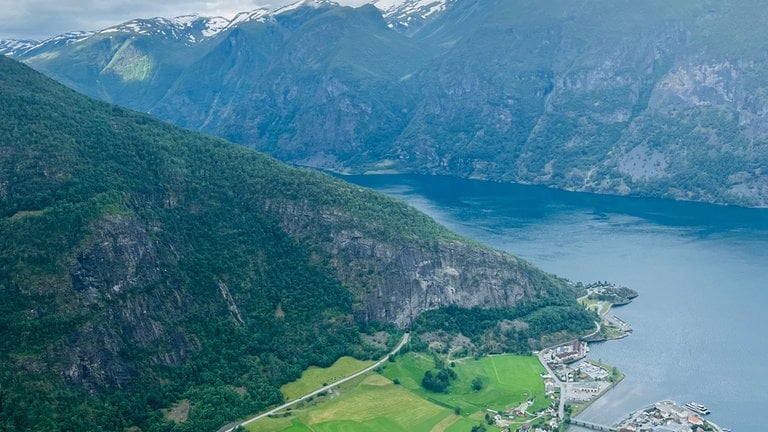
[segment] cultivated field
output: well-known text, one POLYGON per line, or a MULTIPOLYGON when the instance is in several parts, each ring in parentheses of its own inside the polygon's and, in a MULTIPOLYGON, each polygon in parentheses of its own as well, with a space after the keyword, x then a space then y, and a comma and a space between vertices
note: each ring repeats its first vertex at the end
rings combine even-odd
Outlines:
MULTIPOLYGON (((457 361, 454 368, 458 376, 447 394, 427 392, 420 384, 425 371, 434 367, 432 358, 425 354, 409 353, 398 357, 396 362, 386 362, 381 375, 373 373, 344 384, 335 391, 292 410, 283 417, 262 419, 247 426, 247 430, 254 432, 434 432, 467 432, 475 425, 483 422, 486 408, 497 410, 513 408, 532 397, 537 401, 532 409, 548 405, 540 375, 543 370, 535 357, 505 355, 457 361), (483 381, 483 388, 477 392, 472 389, 472 380, 477 377, 483 381), (462 415, 455 415, 454 408, 459 407, 462 415), (400 385, 392 383, 396 379, 400 385)), ((343 359, 329 369, 310 368, 297 382, 285 386, 293 398, 300 396, 299 391, 307 392, 319 388, 321 384, 342 377, 343 369, 351 373, 364 367, 365 363, 343 359)), ((486 425, 488 431, 499 431, 496 427, 486 425)))
POLYGON ((291 401, 333 382, 362 370, 374 363, 373 361, 363 361, 355 359, 351 357, 343 357, 327 368, 320 368, 312 366, 303 372, 302 377, 298 380, 287 384, 281 387, 281 391, 285 397, 285 401, 291 401))
POLYGON ((540 375, 545 370, 534 356, 522 356, 506 355, 483 357, 477 360, 467 359, 457 361, 454 369, 457 374, 457 379, 451 386, 450 392, 446 394, 429 392, 422 388, 420 383, 425 371, 433 367, 432 358, 419 354, 409 353, 399 358, 396 364, 388 363, 383 375, 393 380, 397 378, 402 385, 425 398, 448 407, 460 406, 463 413, 471 413, 489 408, 497 411, 516 406, 534 397, 535 403, 532 409, 536 410, 546 407, 550 401, 545 397, 543 381, 540 375), (472 390, 472 380, 478 376, 484 385, 480 391, 472 390))

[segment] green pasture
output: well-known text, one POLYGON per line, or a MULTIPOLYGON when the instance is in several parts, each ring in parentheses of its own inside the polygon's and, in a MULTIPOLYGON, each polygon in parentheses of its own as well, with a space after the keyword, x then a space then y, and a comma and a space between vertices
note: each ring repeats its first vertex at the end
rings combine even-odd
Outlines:
POLYGON ((593 310, 597 313, 602 317, 609 312, 612 306, 612 302, 590 299, 585 296, 579 299, 579 301, 585 308, 589 310, 593 310))
POLYGON ((351 357, 342 357, 332 365, 326 368, 321 368, 313 366, 304 371, 300 379, 291 383, 286 384, 281 387, 281 391, 285 397, 285 401, 290 401, 298 398, 318 389, 364 369, 374 363, 373 361, 363 361, 355 359, 351 357))
POLYGON ((431 432, 434 426, 454 415, 453 410, 433 404, 402 386, 395 385, 388 379, 375 373, 356 383, 345 384, 345 389, 337 396, 324 399, 322 403, 303 409, 294 409, 289 417, 264 419, 248 425, 247 430, 254 432, 301 432, 309 430, 317 432, 366 432, 370 431, 415 432, 431 432))
MULTIPOLYGON (((396 362, 385 362, 382 375, 372 374, 353 380, 330 394, 298 408, 293 408, 287 416, 263 419, 246 426, 249 432, 372 432, 376 431, 401 432, 467 432, 475 425, 484 422, 485 409, 502 410, 515 407, 532 397, 537 401, 530 410, 536 411, 549 405, 540 374, 544 370, 535 357, 507 355, 484 357, 477 360, 469 359, 456 362, 454 369, 458 375, 447 394, 435 393, 424 390, 420 384, 425 371, 435 367, 431 356, 418 353, 409 353, 397 357, 396 362), (484 384, 480 391, 472 390, 472 380, 479 376, 484 384), (462 411, 460 416, 453 414, 456 406, 462 411), (399 386, 393 383, 394 378, 400 381, 399 386)), ((295 398, 318 388, 321 384, 343 376, 344 371, 352 373, 365 367, 365 363, 343 359, 327 369, 310 368, 299 381, 284 387, 283 391, 295 398)), ((488 431, 499 431, 498 427, 485 425, 488 431)))
POLYGON ((421 380, 425 371, 434 367, 432 359, 422 354, 409 353, 399 357, 396 363, 386 363, 383 375, 393 380, 398 379, 403 386, 425 398, 449 408, 457 406, 462 408, 463 413, 471 413, 489 408, 495 410, 502 410, 515 407, 530 398, 534 398, 535 403, 530 410, 537 411, 549 405, 550 401, 546 398, 542 379, 540 375, 544 370, 538 360, 532 356, 500 355, 457 361, 454 369, 458 376, 451 386, 449 393, 433 393, 421 388, 421 380), (472 381, 476 376, 481 378, 483 385, 482 390, 474 391, 472 387, 472 381))
POLYGON ((311 430, 302 423, 298 418, 292 417, 280 417, 278 418, 264 418, 246 426, 246 430, 251 431, 265 432, 269 431, 292 432, 311 432, 311 430))

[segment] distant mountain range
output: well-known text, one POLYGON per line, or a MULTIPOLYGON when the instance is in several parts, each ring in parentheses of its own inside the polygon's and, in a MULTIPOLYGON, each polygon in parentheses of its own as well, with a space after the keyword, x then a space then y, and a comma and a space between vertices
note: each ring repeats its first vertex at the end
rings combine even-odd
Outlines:
POLYGON ((768 206, 768 62, 763 45, 768 9, 758 0, 682 2, 628 0, 536 3, 520 0, 379 1, 355 9, 326 1, 304 1, 279 10, 258 10, 238 15, 235 19, 188 17, 131 21, 99 32, 68 34, 42 42, 3 41, 1 51, 86 94, 157 116, 181 126, 217 135, 293 163, 350 173, 419 172, 537 184, 572 190, 660 197, 752 206, 768 206))
MULTIPOLYGON (((141 35, 180 40, 193 44, 215 36, 246 22, 273 22, 275 16, 287 13, 302 7, 318 8, 340 6, 336 2, 325 0, 301 0, 291 5, 275 8, 261 8, 239 13, 231 18, 194 15, 187 15, 170 18, 159 17, 147 19, 136 19, 97 31, 76 31, 56 36, 42 41, 30 40, 0 40, 0 54, 15 57, 23 56, 32 51, 45 51, 61 45, 76 42, 99 33, 130 33, 141 35)), ((390 27, 406 32, 411 32, 416 30, 427 21, 446 9, 446 3, 453 0, 376 0, 369 2, 380 10, 390 27)))

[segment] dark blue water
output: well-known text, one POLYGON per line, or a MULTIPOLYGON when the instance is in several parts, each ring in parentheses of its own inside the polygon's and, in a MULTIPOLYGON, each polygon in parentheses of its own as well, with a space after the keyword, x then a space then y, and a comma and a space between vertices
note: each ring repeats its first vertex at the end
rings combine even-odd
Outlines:
POLYGON ((737 431, 755 431, 763 429, 762 411, 768 404, 768 211, 659 200, 604 196, 559 191, 533 186, 509 185, 441 177, 394 175, 344 177, 351 181, 402 199, 459 233, 527 259, 547 271, 572 280, 588 282, 606 280, 635 288, 641 295, 630 305, 615 309, 616 314, 633 324, 634 334, 624 340, 592 345, 592 357, 619 367, 626 375, 626 379, 591 407, 580 418, 610 424, 639 408, 665 398, 684 402, 695 400, 708 406, 713 412, 708 419, 737 431))

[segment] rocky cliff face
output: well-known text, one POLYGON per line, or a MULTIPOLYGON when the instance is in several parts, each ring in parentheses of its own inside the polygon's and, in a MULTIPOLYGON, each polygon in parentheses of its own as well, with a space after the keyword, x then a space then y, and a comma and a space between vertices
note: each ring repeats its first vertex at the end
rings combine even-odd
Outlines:
POLYGON ((179 366, 185 362, 190 352, 200 348, 189 340, 189 336, 178 323, 190 310, 192 302, 187 292, 179 287, 179 279, 173 270, 178 266, 177 258, 163 251, 147 231, 149 227, 135 217, 114 215, 95 222, 87 241, 79 247, 70 263, 71 290, 66 284, 62 288, 69 292, 60 294, 72 296, 79 307, 85 307, 95 312, 87 324, 77 329, 56 349, 61 360, 55 368, 69 380, 92 390, 105 387, 127 388, 137 377, 136 367, 124 354, 127 350, 139 348, 150 354, 143 362, 156 366, 179 366))
POLYGON ((289 201, 267 202, 266 211, 277 215, 282 227, 293 236, 316 245, 316 252, 322 255, 337 279, 355 295, 355 316, 364 321, 393 323, 401 328, 407 328, 413 320, 424 311, 449 306, 491 308, 515 307, 523 301, 543 298, 570 289, 564 281, 543 273, 516 257, 461 240, 448 238, 412 238, 405 241, 389 239, 376 233, 376 227, 358 224, 350 214, 312 209, 305 204, 289 201), (316 231, 306 229, 323 225, 332 227, 326 236, 318 236, 316 231))
POLYGON ((332 251, 335 258, 332 262, 337 271, 337 275, 350 286, 356 287, 363 292, 358 313, 364 320, 391 322, 405 329, 423 311, 449 306, 491 308, 515 307, 524 299, 529 299, 548 294, 535 288, 525 271, 526 266, 513 257, 502 253, 469 246, 460 242, 437 242, 433 244, 422 244, 396 245, 377 242, 365 237, 359 232, 343 231, 333 236, 332 251), (374 263, 365 268, 361 263, 374 263))

